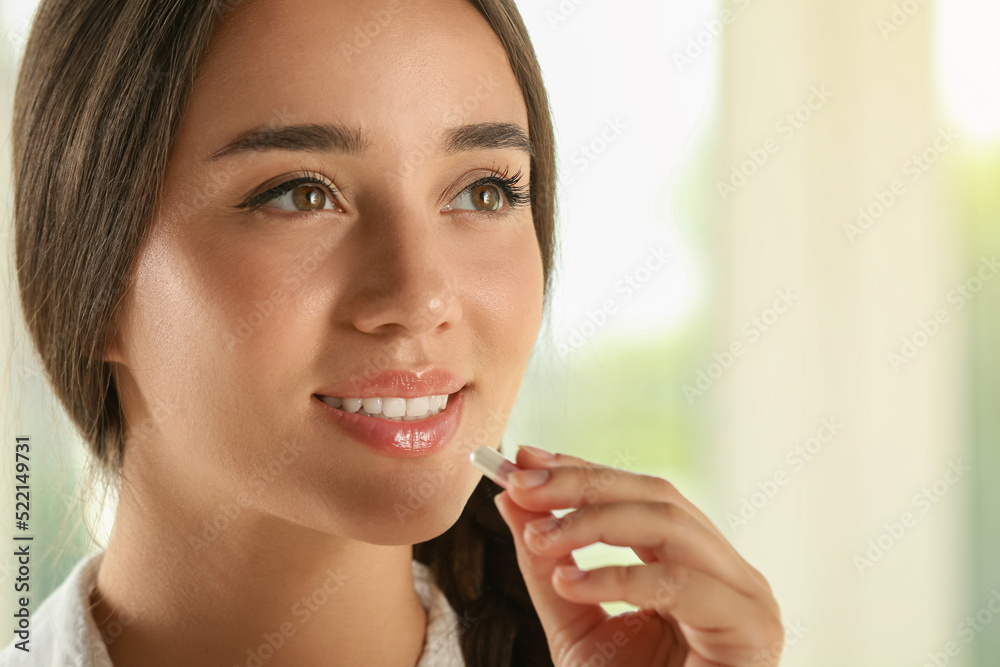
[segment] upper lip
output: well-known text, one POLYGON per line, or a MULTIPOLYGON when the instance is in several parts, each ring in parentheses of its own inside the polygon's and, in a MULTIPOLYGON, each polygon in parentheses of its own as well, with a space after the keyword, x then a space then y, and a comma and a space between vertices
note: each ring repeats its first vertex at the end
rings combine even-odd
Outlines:
POLYGON ((412 398, 436 395, 452 394, 463 388, 468 382, 467 377, 462 374, 443 367, 428 367, 420 370, 400 369, 388 369, 374 374, 353 376, 348 379, 326 387, 316 392, 317 395, 343 398, 358 398, 389 397, 412 398))

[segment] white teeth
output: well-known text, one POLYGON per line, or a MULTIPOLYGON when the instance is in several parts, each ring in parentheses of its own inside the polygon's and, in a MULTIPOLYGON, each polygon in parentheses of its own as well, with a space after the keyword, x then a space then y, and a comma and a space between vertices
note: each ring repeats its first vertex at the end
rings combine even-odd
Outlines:
POLYGON ((401 417, 405 415, 407 411, 407 399, 392 397, 384 398, 382 412, 385 417, 401 417))
POLYGON ((416 397, 418 398, 408 399, 405 402, 405 416, 412 417, 421 416, 427 414, 429 403, 428 397, 416 397))
POLYGON ((345 411, 372 417, 384 418, 399 421, 412 421, 426 418, 446 409, 448 395, 434 395, 406 399, 398 397, 341 398, 337 397, 321 396, 321 400, 327 404, 345 411))

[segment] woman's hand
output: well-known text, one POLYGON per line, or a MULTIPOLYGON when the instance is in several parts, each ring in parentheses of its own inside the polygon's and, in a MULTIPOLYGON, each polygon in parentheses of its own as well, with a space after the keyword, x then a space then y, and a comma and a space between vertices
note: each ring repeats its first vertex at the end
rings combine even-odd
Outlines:
POLYGON ((545 631, 555 667, 625 666, 714 667, 772 667, 778 664, 784 636, 778 605, 764 576, 745 561, 706 516, 662 478, 597 465, 575 457, 522 447, 517 454, 517 464, 526 470, 510 474, 508 489, 495 496, 499 511, 513 532, 519 566, 545 631), (596 542, 630 547, 645 564, 592 569, 580 576, 571 552, 596 542), (612 617, 598 603, 620 600, 641 607, 612 617), (561 518, 553 517, 551 510, 577 508, 561 518), (527 482, 538 481, 547 471, 548 477, 533 487, 527 482))

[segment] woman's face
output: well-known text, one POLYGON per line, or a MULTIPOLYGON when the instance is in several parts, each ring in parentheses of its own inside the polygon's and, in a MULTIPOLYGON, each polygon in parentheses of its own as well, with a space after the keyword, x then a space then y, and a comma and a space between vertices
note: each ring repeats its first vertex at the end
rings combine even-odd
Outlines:
POLYGON ((413 543, 438 535, 456 520, 481 475, 468 464, 468 452, 480 445, 497 446, 516 396, 542 315, 542 263, 526 195, 531 161, 518 136, 528 134, 525 104, 499 40, 471 3, 458 0, 370 3, 322 0, 253 0, 228 10, 203 59, 172 153, 158 212, 137 260, 135 282, 124 303, 122 326, 108 354, 117 367, 131 438, 126 447, 126 474, 212 512, 225 502, 339 535, 381 544, 413 543), (441 367, 466 381, 458 430, 434 452, 406 456, 404 437, 396 454, 369 447, 347 433, 316 395, 333 388, 360 387, 359 378, 381 370, 421 370, 441 367), (480 179, 521 173, 510 199, 496 180, 469 190, 480 179))

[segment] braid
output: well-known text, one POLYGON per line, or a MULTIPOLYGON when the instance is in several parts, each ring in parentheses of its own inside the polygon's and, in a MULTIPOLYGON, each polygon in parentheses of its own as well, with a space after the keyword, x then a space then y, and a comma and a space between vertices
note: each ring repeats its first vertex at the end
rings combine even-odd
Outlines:
POLYGON ((531 600, 517 562, 512 534, 493 502, 493 497, 503 489, 484 475, 474 491, 458 521, 442 535, 414 546, 414 557, 429 567, 439 587, 458 614, 462 626, 460 640, 464 661, 470 667, 553 667, 546 636, 531 600))

